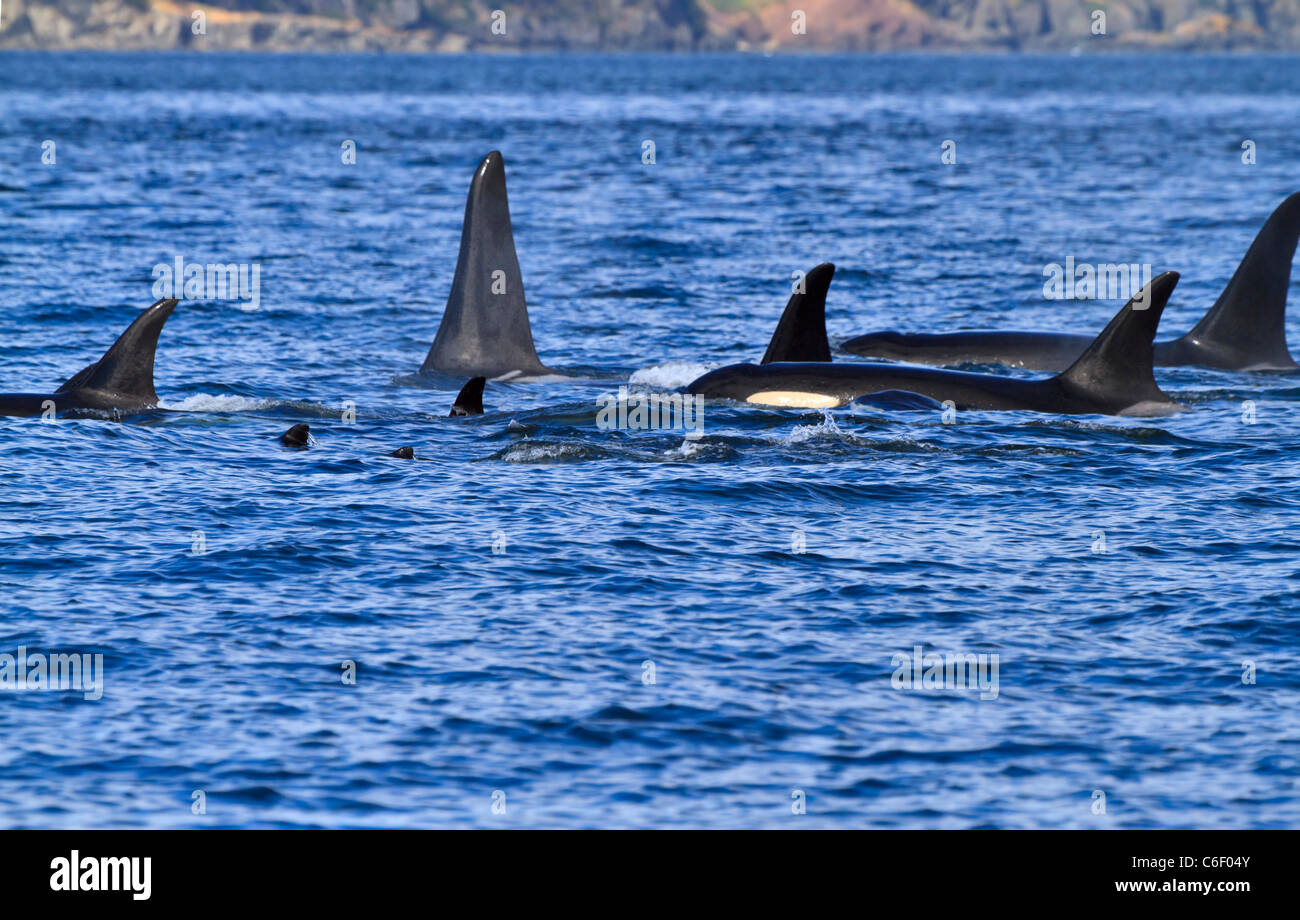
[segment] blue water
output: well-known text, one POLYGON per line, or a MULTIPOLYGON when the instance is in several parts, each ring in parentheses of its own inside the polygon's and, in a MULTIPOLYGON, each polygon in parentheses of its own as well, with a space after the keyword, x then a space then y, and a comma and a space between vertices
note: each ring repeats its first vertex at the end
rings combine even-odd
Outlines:
MULTIPOLYGON (((967 326, 1100 330, 1120 301, 1045 302, 1042 266, 1065 260, 1146 263, 1184 275, 1162 328, 1181 335, 1212 303, 1270 209, 1300 186, 1300 95, 1295 57, 331 57, 0 54, 0 390, 49 389, 98 356, 152 295, 152 266, 176 259, 260 264, 261 309, 216 300, 183 302, 163 332, 155 378, 167 411, 127 422, 0 420, 0 650, 103 653, 103 699, 71 691, 0 692, 0 822, 3 826, 760 827, 1228 827, 1300 825, 1300 682, 1295 663, 1300 607, 1300 378, 1187 369, 1160 370, 1159 382, 1195 411, 1157 420, 965 412, 951 425, 930 409, 866 404, 828 412, 711 406, 698 444, 673 431, 600 431, 595 399, 621 385, 676 387, 706 368, 761 356, 797 271, 836 261, 827 317, 833 339, 886 326, 921 331, 967 326), (491 148, 505 153, 516 236, 539 354, 574 380, 488 386, 483 417, 445 419, 458 380, 415 381, 450 288, 468 178, 491 148), (894 689, 892 657, 924 651, 999 655, 999 693, 894 689), (299 420, 312 425, 312 449, 283 451, 276 436, 299 420), (1242 165, 1242 140, 1256 141, 1258 164, 1242 165), (425 463, 385 456, 410 443, 425 463), (356 140, 357 164, 341 163, 343 140, 356 140), (956 166, 938 160, 947 139, 956 140, 956 166)), ((1300 309, 1287 324, 1300 354, 1300 309)))

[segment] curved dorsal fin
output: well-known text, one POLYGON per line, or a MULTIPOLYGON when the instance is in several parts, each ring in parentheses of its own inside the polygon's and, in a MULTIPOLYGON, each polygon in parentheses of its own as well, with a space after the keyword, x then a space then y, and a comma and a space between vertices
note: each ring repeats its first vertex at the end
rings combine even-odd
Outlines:
POLYGON ((760 365, 778 362, 828 362, 832 361, 825 325, 825 299, 836 267, 831 263, 821 263, 804 276, 804 293, 793 293, 787 304, 760 365))
POLYGON ((1055 379, 1095 399, 1134 403, 1145 399, 1160 402, 1171 401, 1159 389, 1154 378, 1154 338, 1161 315, 1180 277, 1177 272, 1164 272, 1151 280, 1123 307, 1076 361, 1055 379))
POLYGON ((99 360, 76 374, 62 385, 57 392, 68 392, 79 389, 96 390, 121 396, 129 396, 155 403, 157 399, 153 378, 156 347, 162 328, 178 303, 176 299, 169 298, 158 301, 141 312, 99 360))
POLYGON ((1258 367, 1290 368, 1295 366, 1286 343, 1285 312, 1293 258, 1300 235, 1300 191, 1286 198, 1273 212, 1258 233, 1226 287, 1209 311, 1182 339, 1207 347, 1231 360, 1232 365, 1242 368, 1258 367))

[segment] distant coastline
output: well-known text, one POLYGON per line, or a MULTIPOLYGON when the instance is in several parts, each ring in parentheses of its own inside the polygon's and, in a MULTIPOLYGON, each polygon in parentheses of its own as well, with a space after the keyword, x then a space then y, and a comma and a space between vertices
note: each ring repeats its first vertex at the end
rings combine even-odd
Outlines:
POLYGON ((463 52, 653 51, 868 52, 895 51, 965 52, 1092 52, 1113 50, 1300 51, 1300 0, 1265 0, 1247 9, 1231 0, 1117 0, 767 0, 542 0, 516 5, 494 0, 224 0, 221 6, 173 0, 0 0, 0 49, 458 53, 463 52))

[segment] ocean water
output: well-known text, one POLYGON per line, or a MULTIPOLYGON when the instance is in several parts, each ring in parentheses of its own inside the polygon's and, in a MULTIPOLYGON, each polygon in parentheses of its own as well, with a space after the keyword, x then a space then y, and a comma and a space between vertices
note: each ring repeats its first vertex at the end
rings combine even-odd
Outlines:
POLYGON ((0 419, 0 652, 103 654, 102 699, 71 691, 0 691, 0 825, 8 827, 1239 827, 1300 825, 1300 680, 1295 662, 1300 606, 1300 377, 1163 369, 1158 381, 1193 411, 1151 420, 969 412, 947 425, 935 409, 888 399, 827 412, 709 405, 703 433, 600 430, 597 399, 619 388, 675 388, 705 369, 761 356, 797 272, 827 259, 839 265, 826 310, 833 340, 881 327, 931 332, 964 326, 1099 331, 1121 301, 1045 301, 1043 266, 1064 261, 1127 262, 1183 273, 1162 330, 1181 335, 1213 302, 1270 209, 1300 186, 1300 99, 1296 58, 1179 56, 1015 57, 376 57, 0 54, 0 391, 47 390, 98 356, 152 296, 153 266, 183 260, 260 265, 258 309, 219 299, 184 301, 162 333, 155 380, 166 410, 124 421, 0 419), (566 380, 488 384, 483 417, 446 419, 459 380, 413 378, 437 329, 454 268, 467 183, 480 156, 505 153, 515 232, 539 354, 566 380), (997 692, 894 687, 895 658, 922 653, 997 655, 997 692), (282 450, 277 435, 304 420, 316 439, 307 451, 282 450), (410 443, 421 462, 386 456, 410 443))

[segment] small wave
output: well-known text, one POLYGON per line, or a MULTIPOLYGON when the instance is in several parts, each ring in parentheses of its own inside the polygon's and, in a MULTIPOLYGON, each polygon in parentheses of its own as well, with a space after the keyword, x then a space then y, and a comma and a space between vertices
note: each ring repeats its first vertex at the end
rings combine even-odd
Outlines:
POLYGON ((785 445, 794 445, 814 440, 827 439, 840 439, 846 437, 846 433, 839 427, 834 418, 829 412, 825 412, 821 423, 814 425, 797 425, 784 440, 785 445))
POLYGON ((521 441, 494 453, 486 459, 499 460, 510 463, 557 463, 604 459, 610 455, 607 451, 585 444, 571 442, 549 441, 521 441))
POLYGON ((667 450, 664 456, 668 459, 689 459, 696 456, 702 452, 702 442, 698 439, 684 438, 682 442, 678 447, 667 450))
POLYGON ((677 361, 653 366, 635 371, 630 377, 629 384, 664 389, 675 389, 691 382, 714 368, 717 365, 707 365, 694 362, 677 361))
POLYGON ((193 394, 177 402, 159 400, 159 407, 167 410, 193 412, 235 412, 254 411, 265 408, 273 404, 271 400, 259 399, 236 395, 193 394))

